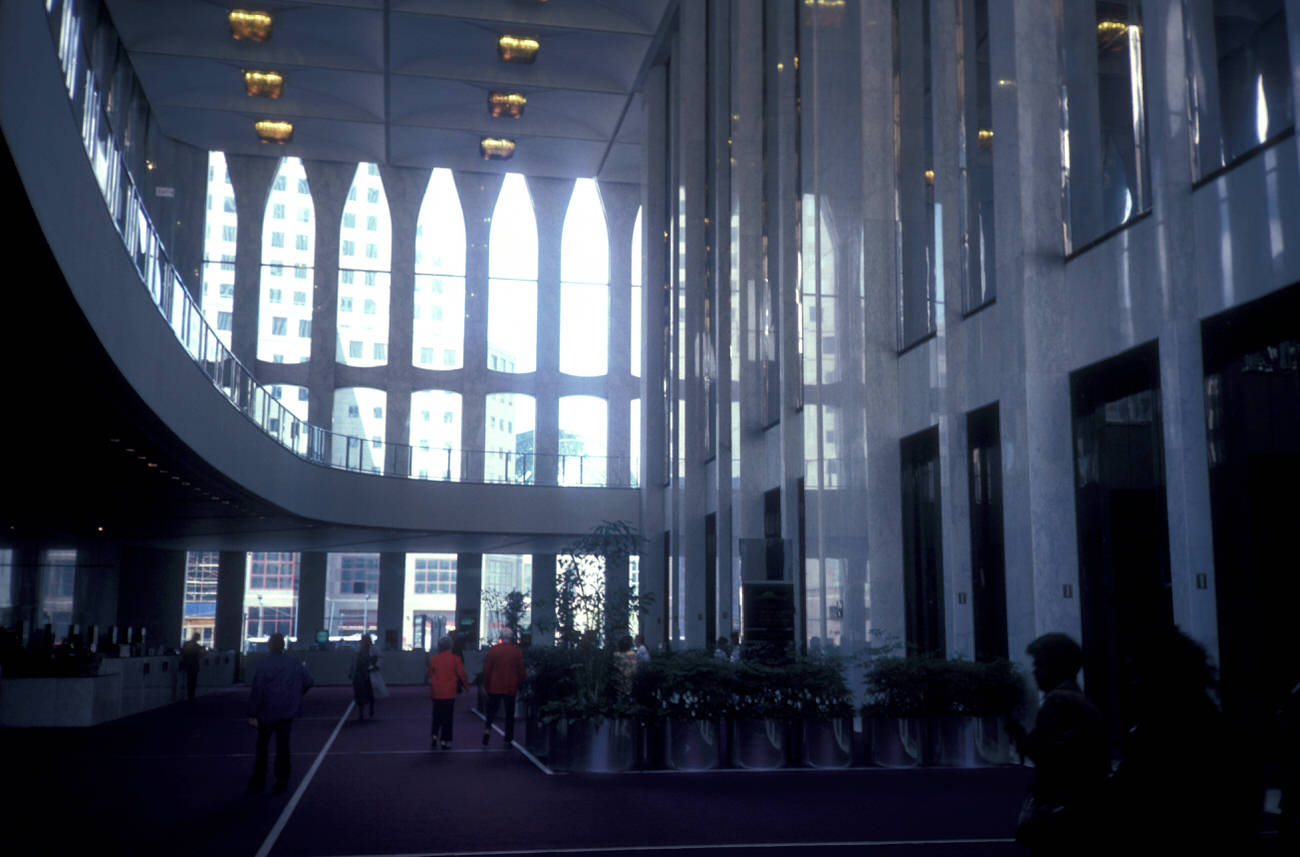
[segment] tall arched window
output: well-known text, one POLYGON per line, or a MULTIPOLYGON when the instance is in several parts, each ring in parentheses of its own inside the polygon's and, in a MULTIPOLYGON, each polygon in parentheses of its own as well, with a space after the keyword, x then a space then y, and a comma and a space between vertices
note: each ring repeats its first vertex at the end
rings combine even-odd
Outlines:
POLYGON ((427 369, 457 369, 463 366, 466 234, 464 218, 451 170, 440 168, 434 170, 424 196, 417 222, 412 364, 427 369))
POLYGON ((205 318, 226 347, 230 348, 232 324, 237 223, 236 202, 223 151, 212 151, 209 156, 203 259, 201 307, 205 318))
POLYGON ((380 366, 387 364, 391 254, 391 218, 379 170, 375 164, 361 163, 358 167, 343 210, 340 238, 336 361, 351 366, 380 366))
POLYGON ((638 207, 633 229, 631 249, 631 291, 630 366, 633 377, 641 377, 642 306, 642 208, 638 207))
POLYGON ((259 322, 257 356, 259 360, 290 363, 307 362, 310 358, 311 330, 314 284, 314 208, 303 164, 297 157, 286 157, 282 161, 268 198, 263 227, 259 322))
POLYGON ((605 486, 606 480, 607 401, 599 397, 576 395, 561 397, 558 402, 559 454, 558 483, 563 485, 605 486))
POLYGON ((486 396, 485 457, 484 476, 486 482, 504 482, 518 484, 533 484, 535 469, 535 400, 533 396, 513 393, 493 393, 486 396))
POLYGON ((386 391, 372 388, 340 388, 335 391, 332 428, 331 460, 334 466, 374 473, 384 472, 385 450, 386 391))
POLYGON ((410 418, 410 444, 412 448, 412 473, 418 478, 459 482, 461 465, 462 397, 460 393, 438 390, 423 390, 412 392, 410 418))
POLYGON ((584 376, 602 376, 608 371, 609 289, 609 258, 606 222, 595 179, 578 179, 575 183, 563 228, 561 251, 560 368, 561 373, 584 376))
POLYGON ((538 248, 535 216, 524 178, 521 174, 511 173, 506 175, 493 213, 489 241, 488 348, 488 368, 501 372, 528 373, 536 371, 536 357, 538 248))

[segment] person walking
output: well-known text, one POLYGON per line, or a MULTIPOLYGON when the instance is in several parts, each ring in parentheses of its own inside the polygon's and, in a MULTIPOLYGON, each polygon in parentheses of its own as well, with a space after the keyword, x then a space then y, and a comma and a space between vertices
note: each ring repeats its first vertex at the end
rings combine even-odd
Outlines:
POLYGON ((365 710, 368 705, 371 719, 374 715, 375 690, 371 678, 372 670, 377 669, 378 656, 373 653, 371 640, 368 634, 364 634, 361 639, 359 649, 350 669, 350 673, 358 715, 358 722, 365 721, 365 710))
POLYGON ((486 748, 489 744, 492 724, 498 708, 504 706, 504 742, 507 749, 512 746, 514 729, 516 694, 525 677, 525 668, 522 650, 515 643, 514 630, 507 629, 502 635, 498 643, 490 648, 485 656, 482 675, 483 686, 487 699, 482 747, 486 748))
POLYGON ((459 692, 469 684, 462 660, 452 653, 452 640, 445 635, 438 641, 437 653, 430 657, 428 672, 432 702, 431 745, 446 750, 450 748, 453 735, 454 703, 459 692))
POLYGON ((259 793, 265 788, 269 741, 273 734, 276 738, 275 779, 272 791, 283 793, 287 788, 290 771, 290 736, 293 719, 301 714, 303 696, 314 682, 305 665, 298 659, 285 654, 284 634, 276 633, 269 638, 269 655, 258 667, 253 677, 247 712, 250 724, 257 728, 257 742, 253 773, 248 786, 249 793, 259 793))
POLYGON ((1035 682, 1044 695, 1032 731, 1027 732, 1016 720, 1008 722, 1008 730, 1022 756, 1034 761, 1035 770, 1016 830, 1016 843, 1029 848, 1034 857, 1053 855, 1089 855, 1097 853, 1101 800, 1110 770, 1110 749, 1105 722, 1098 708, 1083 693, 1075 678, 1082 667, 1082 649, 1070 636, 1060 633, 1047 633, 1033 640, 1025 650, 1032 659, 1035 682))
POLYGON ((186 677, 187 701, 193 701, 196 696, 197 680, 201 664, 201 659, 204 649, 200 642, 201 636, 199 632, 194 632, 191 639, 183 644, 181 653, 182 663, 186 677))

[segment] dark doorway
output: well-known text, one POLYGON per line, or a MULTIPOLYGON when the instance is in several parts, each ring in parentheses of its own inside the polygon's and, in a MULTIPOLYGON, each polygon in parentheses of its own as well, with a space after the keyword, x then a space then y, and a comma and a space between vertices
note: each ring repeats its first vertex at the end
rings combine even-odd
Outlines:
POLYGON ((1160 398, 1158 349, 1154 341, 1070 374, 1073 407, 1077 529, 1085 686, 1088 694, 1109 719, 1114 745, 1119 746, 1134 709, 1127 664, 1145 631, 1173 624, 1160 398))
POLYGON ((902 476, 902 517, 906 641, 909 654, 945 656, 945 640, 943 601, 938 430, 936 426, 901 440, 902 476))
POLYGON ((1202 329, 1209 466, 1220 659, 1221 690, 1224 713, 1244 743, 1240 750, 1245 758, 1279 760, 1276 711, 1300 677, 1292 620, 1300 594, 1300 570, 1294 532, 1300 511, 1300 284, 1204 321, 1202 329))
POLYGON ((781 496, 779 487, 764 492, 764 528, 766 563, 766 579, 772 581, 780 581, 784 579, 784 546, 781 536, 781 496))
POLYGON ((1008 644, 1003 529, 1000 440, 1000 420, 998 404, 994 403, 967 414, 968 470, 972 568, 972 605, 976 661, 988 661, 1008 658, 1008 644))

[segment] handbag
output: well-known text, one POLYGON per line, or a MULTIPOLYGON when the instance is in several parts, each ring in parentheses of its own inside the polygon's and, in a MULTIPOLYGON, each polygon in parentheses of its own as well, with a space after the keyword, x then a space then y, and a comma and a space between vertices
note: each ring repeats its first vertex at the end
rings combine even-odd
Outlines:
POLYGON ((384 699, 390 696, 390 692, 383 677, 382 672, 376 668, 371 670, 369 674, 373 695, 375 699, 384 699))

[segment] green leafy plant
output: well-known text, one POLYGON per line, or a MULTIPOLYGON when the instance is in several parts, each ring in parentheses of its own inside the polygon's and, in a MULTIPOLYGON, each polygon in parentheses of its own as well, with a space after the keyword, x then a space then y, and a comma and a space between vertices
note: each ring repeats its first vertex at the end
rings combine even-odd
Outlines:
POLYGON ((1012 714, 1024 701, 1024 680, 1016 666, 1005 660, 986 663, 958 659, 946 660, 941 658, 884 656, 870 659, 865 674, 868 701, 862 712, 867 716, 904 717, 928 717, 952 715, 988 716, 1012 714))

